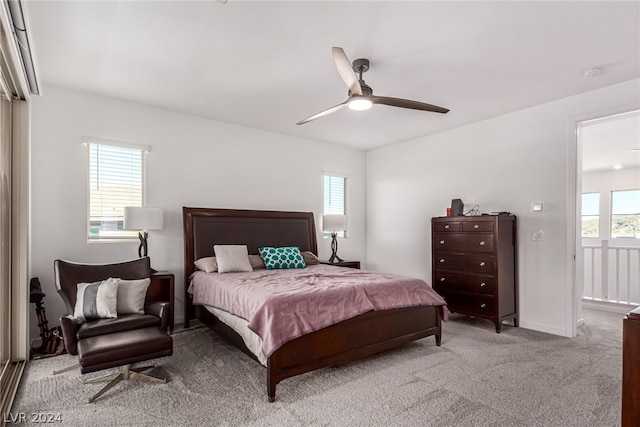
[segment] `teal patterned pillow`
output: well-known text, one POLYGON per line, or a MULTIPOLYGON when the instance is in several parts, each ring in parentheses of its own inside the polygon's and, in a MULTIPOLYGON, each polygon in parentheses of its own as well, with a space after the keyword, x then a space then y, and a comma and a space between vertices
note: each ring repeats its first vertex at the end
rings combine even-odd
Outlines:
POLYGON ((261 256, 264 261, 265 265, 268 270, 275 269, 290 269, 305 268, 306 264, 298 247, 260 247, 259 250, 261 256))

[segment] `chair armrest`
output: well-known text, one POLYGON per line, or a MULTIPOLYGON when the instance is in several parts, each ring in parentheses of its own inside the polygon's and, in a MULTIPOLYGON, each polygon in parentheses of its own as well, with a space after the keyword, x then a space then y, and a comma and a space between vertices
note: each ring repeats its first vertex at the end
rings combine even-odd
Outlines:
POLYGON ((144 311, 148 314, 155 315, 161 319, 161 329, 166 331, 169 326, 169 311, 170 303, 166 302, 155 302, 148 305, 144 311))
POLYGON ((60 319, 61 326, 65 347, 68 353, 72 355, 77 355, 77 330, 80 324, 72 315, 61 316, 60 319))

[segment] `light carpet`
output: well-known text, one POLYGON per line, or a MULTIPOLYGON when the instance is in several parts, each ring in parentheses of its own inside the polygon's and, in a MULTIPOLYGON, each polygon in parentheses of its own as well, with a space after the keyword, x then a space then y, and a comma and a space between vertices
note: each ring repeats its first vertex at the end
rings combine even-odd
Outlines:
POLYGON ((211 425, 284 426, 564 426, 616 426, 620 425, 622 315, 588 311, 577 338, 569 339, 505 325, 501 334, 496 334, 491 323, 454 314, 443 326, 442 347, 436 347, 434 337, 429 337, 397 349, 347 364, 321 370, 285 380, 277 386, 276 402, 268 403, 266 396, 266 369, 206 328, 178 331, 174 335, 174 356, 155 360, 156 366, 150 373, 168 378, 166 385, 130 381, 120 384, 92 404, 86 400, 101 388, 102 384, 83 384, 84 380, 104 373, 81 375, 78 370, 52 376, 52 371, 74 363, 77 358, 67 355, 30 361, 12 409, 12 415, 39 413, 59 414, 64 426, 207 426, 211 425))

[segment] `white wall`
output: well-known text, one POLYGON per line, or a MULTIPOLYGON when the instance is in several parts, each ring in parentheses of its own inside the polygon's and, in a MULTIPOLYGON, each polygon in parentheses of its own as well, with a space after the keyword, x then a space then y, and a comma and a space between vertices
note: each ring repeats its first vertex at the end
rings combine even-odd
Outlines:
MULTIPOLYGON (((482 212, 509 211, 518 216, 519 314, 521 327, 569 336, 572 328, 567 317, 569 270, 567 226, 570 206, 568 192, 570 188, 570 146, 576 144, 571 128, 577 118, 596 117, 600 111, 603 116, 621 108, 637 108, 640 103, 640 79, 631 81, 556 101, 433 135, 367 152, 367 266, 372 269, 412 275, 431 281, 430 217, 444 215, 453 198, 462 198, 466 208, 478 203, 482 212), (545 212, 533 214, 529 205, 535 201, 545 202, 545 212), (544 230, 545 241, 532 241, 532 231, 544 230)), ((424 120, 438 120, 435 116, 424 120)))
MULTIPOLYGON (((46 295, 45 304, 50 324, 57 324, 59 316, 67 311, 54 289, 53 261, 58 258, 82 262, 113 262, 136 258, 138 243, 86 243, 87 164, 86 147, 80 142, 83 136, 150 144, 151 150, 147 157, 147 206, 165 208, 165 230, 149 232, 149 254, 154 268, 173 272, 176 277, 176 319, 183 319, 184 268, 182 206, 254 209, 314 211, 316 218, 316 230, 320 229, 319 219, 323 209, 322 176, 323 171, 343 173, 350 177, 349 238, 340 241, 340 254, 343 259, 365 260, 365 152, 214 121, 131 103, 46 86, 44 96, 32 98, 32 162, 31 277, 39 277, 46 295)), ((318 235, 319 256, 326 259, 330 256, 330 241, 318 235)), ((31 337, 38 338, 37 321, 32 313, 31 337)))

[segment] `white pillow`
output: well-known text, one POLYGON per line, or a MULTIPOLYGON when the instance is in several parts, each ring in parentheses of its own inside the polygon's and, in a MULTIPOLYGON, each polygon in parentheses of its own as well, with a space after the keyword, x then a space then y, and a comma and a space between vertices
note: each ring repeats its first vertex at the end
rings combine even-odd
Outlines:
POLYGON ((118 284, 121 279, 109 278, 101 282, 87 283, 79 283, 77 286, 77 295, 76 304, 74 310, 74 317, 81 322, 109 318, 117 318, 117 304, 118 284))
POLYGON ((216 272, 218 271, 218 267, 216 257, 207 257, 198 259, 194 263, 198 269, 207 273, 216 272))
POLYGON ((120 280, 118 285, 117 302, 117 311, 118 315, 127 314, 144 314, 144 306, 147 290, 150 284, 151 280, 149 277, 144 279, 132 280, 120 280))
POLYGON ((214 245, 214 252, 216 256, 216 260, 218 267, 218 273, 237 272, 249 272, 253 271, 248 256, 248 250, 246 245, 214 245))

